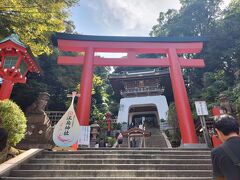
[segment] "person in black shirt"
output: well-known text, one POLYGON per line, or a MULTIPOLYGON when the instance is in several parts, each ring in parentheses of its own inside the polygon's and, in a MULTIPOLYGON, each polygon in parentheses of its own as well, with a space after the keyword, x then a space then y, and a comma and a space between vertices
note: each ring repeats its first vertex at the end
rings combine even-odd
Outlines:
POLYGON ((240 180, 240 166, 238 166, 238 162, 240 165, 240 142, 239 129, 239 125, 235 118, 231 116, 227 115, 222 115, 215 124, 215 129, 219 138, 223 143, 223 144, 218 147, 213 149, 211 153, 212 162, 213 166, 213 176, 215 180, 240 180), (227 149, 232 152, 230 153, 225 149, 227 149), (233 154, 232 158, 229 154, 233 154))

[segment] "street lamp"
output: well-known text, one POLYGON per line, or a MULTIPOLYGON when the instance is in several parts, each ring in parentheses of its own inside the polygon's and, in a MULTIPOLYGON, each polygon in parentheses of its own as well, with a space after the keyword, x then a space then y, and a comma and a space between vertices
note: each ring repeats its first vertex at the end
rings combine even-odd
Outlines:
POLYGON ((36 62, 33 60, 31 50, 30 52, 29 48, 20 41, 19 38, 16 34, 12 34, 12 35, 0 41, 0 78, 2 78, 2 83, 0 91, 0 100, 9 99, 13 88, 14 83, 26 83, 26 76, 28 72, 33 72, 40 73, 40 69, 36 62))

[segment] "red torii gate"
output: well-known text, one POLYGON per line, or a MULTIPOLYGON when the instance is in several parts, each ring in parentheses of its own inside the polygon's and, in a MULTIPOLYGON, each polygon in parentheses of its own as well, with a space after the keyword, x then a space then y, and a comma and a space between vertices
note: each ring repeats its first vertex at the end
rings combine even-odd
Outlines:
POLYGON ((143 66, 154 67, 158 66, 165 67, 169 67, 170 74, 176 108, 178 116, 182 140, 183 144, 194 144, 198 143, 189 103, 181 68, 185 68, 196 67, 200 68, 205 66, 203 59, 187 59, 179 57, 178 54, 194 53, 198 53, 202 50, 204 38, 200 37, 183 37, 179 38, 161 37, 128 37, 106 36, 92 36, 60 33, 56 33, 53 40, 56 46, 56 43, 60 51, 71 52, 84 52, 84 56, 58 56, 58 64, 65 65, 83 65, 83 69, 81 79, 80 93, 81 95, 77 105, 77 114, 80 125, 89 125, 89 119, 91 100, 91 96, 92 82, 94 66, 143 66), (121 58, 105 58, 94 56, 95 52, 116 52, 127 53, 127 57, 121 58), (165 54, 166 58, 138 58, 137 54, 151 54, 149 53, 158 54, 165 54))

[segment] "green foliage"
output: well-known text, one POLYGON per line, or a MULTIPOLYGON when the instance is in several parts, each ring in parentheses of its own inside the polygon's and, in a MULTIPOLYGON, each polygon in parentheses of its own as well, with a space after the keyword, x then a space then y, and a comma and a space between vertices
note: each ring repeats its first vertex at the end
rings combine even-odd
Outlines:
POLYGON ((27 74, 27 84, 15 84, 11 98, 21 106, 23 110, 27 107, 32 104, 39 92, 47 91, 51 96, 48 106, 48 110, 66 110, 66 105, 65 105, 67 93, 73 91, 79 79, 81 71, 78 67, 61 66, 57 65, 56 60, 59 53, 57 50, 52 48, 50 37, 53 32, 74 32, 74 26, 72 22, 68 20, 69 14, 69 8, 77 4, 78 0, 60 0, 56 1, 50 0, 47 1, 43 0, 34 1, 30 0, 2 0, 0 4, 0 39, 4 38, 12 33, 17 33, 25 44, 29 46, 33 53, 33 54, 38 56, 39 64, 43 72, 40 76, 35 74, 27 74))
POLYGON ((175 104, 173 103, 172 102, 169 106, 168 117, 168 121, 170 126, 173 127, 173 132, 170 133, 168 130, 166 133, 173 147, 176 147, 180 145, 181 136, 180 133, 179 128, 177 115, 176 110, 175 104))
POLYGON ((28 80, 26 84, 15 84, 13 92, 11 98, 21 106, 24 111, 29 105, 31 105, 36 98, 39 93, 44 91, 48 92, 51 96, 48 105, 47 109, 49 110, 58 111, 56 110, 63 111, 69 106, 66 106, 67 94, 75 90, 76 85, 79 81, 81 70, 79 67, 69 66, 61 66, 57 64, 57 58, 58 52, 56 51, 51 55, 43 55, 39 56, 39 63, 40 67, 44 70, 42 75, 34 74, 32 73, 28 74, 28 80))
POLYGON ((175 127, 177 128, 178 126, 178 121, 176 112, 176 108, 174 103, 171 103, 169 106, 168 117, 168 121, 170 126, 175 127))
POLYGON ((215 26, 215 19, 218 15, 220 10, 219 5, 221 2, 221 0, 192 0, 190 1, 186 0, 181 1, 182 6, 179 11, 171 9, 169 9, 166 13, 160 12, 157 25, 153 26, 153 30, 150 33, 151 36, 188 36, 207 35, 210 29, 215 26))
MULTIPOLYGON (((96 67, 95 73, 93 77, 92 96, 90 119, 91 123, 93 123, 96 119, 100 127, 100 136, 103 136, 105 132, 107 129, 107 125, 105 115, 108 111, 109 113, 109 96, 108 91, 109 85, 107 80, 108 70, 110 70, 106 68, 102 68, 98 67, 97 69, 96 67)), ((79 93, 80 89, 80 84, 78 84, 76 89, 79 93)))
POLYGON ((240 97, 238 97, 235 102, 236 106, 237 116, 239 119, 240 115, 240 97))
POLYGON ((60 0, 56 1, 50 0, 40 0, 36 1, 28 0, 1 0, 0 7, 0 39, 1 39, 13 33, 19 34, 21 40, 30 47, 34 55, 39 55, 45 53, 49 54, 52 50, 49 41, 52 32, 60 32, 72 29, 73 25, 72 22, 68 21, 67 19, 69 15, 67 9, 69 8, 78 2, 78 0, 60 0))
MULTIPOLYGON (((109 113, 109 95, 107 91, 109 87, 109 84, 107 78, 108 73, 108 69, 107 68, 103 68, 99 67, 97 68, 96 68, 94 77, 93 78, 93 84, 92 107, 92 112, 95 111, 95 113, 91 113, 91 118, 92 120, 95 119, 99 121, 105 121, 105 115, 108 111, 109 113)), ((106 125, 101 126, 105 129, 106 129, 106 125)), ((102 124, 106 124, 104 123, 99 123, 102 124)))
POLYGON ((237 115, 240 119, 240 84, 239 82, 233 90, 233 96, 235 100, 234 104, 236 105, 236 109, 237 115))
POLYGON ((111 129, 114 130, 121 130, 122 125, 120 124, 122 123, 111 123, 111 129))
POLYGON ((173 9, 169 9, 166 13, 160 12, 159 17, 157 20, 158 22, 158 24, 153 26, 151 33, 150 31, 150 36, 156 37, 159 36, 166 36, 171 34, 170 30, 172 29, 168 28, 172 26, 177 22, 178 18, 178 11, 173 9))
POLYGON ((180 2, 182 6, 179 11, 170 9, 166 13, 160 12, 157 24, 153 26, 152 30, 150 33, 151 36, 208 36, 209 38, 208 42, 205 42, 203 51, 198 55, 191 54, 191 58, 201 58, 205 59, 206 68, 202 69, 186 69, 183 71, 186 85, 190 96, 190 101, 194 103, 194 100, 206 100, 210 108, 214 105, 218 105, 218 96, 222 93, 227 94, 229 100, 235 103, 239 113, 239 96, 237 92, 240 77, 239 73, 240 65, 240 0, 232 0, 229 6, 223 10, 219 9, 222 2, 222 0, 181 0, 180 2))
POLYGON ((115 138, 111 137, 107 137, 107 141, 108 145, 112 147, 114 144, 116 140, 115 138))
POLYGON ((218 102, 219 95, 223 93, 226 94, 230 101, 231 99, 232 101, 232 92, 231 88, 229 88, 227 80, 224 78, 226 78, 225 73, 223 70, 220 70, 215 73, 209 72, 207 72, 205 73, 203 79, 203 86, 204 84, 201 94, 201 99, 202 99, 206 100, 208 105, 209 111, 210 113, 211 108, 214 106, 219 105, 219 100, 218 102))
POLYGON ((239 82, 233 90, 233 94, 235 98, 239 98, 240 96, 240 84, 239 82))
POLYGON ((19 141, 20 142, 24 137, 27 125, 26 124, 27 121, 25 116, 24 114, 17 104, 16 105, 13 101, 7 100, 3 100, 5 101, 0 101, 0 116, 2 120, 2 124, 0 124, 1 126, 2 127, 7 130, 9 134, 8 141, 9 145, 12 146, 16 145, 19 141))

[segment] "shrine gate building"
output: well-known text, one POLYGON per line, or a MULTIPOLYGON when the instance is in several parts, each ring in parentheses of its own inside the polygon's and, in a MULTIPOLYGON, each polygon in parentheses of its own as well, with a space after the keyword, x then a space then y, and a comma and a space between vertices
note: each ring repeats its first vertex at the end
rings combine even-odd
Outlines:
POLYGON ((143 123, 146 129, 152 127, 162 131, 172 129, 168 122, 168 104, 173 101, 171 82, 168 69, 158 68, 143 68, 136 70, 124 71, 117 73, 113 73, 108 76, 109 80, 112 86, 115 93, 116 98, 120 100, 120 106, 118 113, 117 122, 122 123, 123 130, 126 130, 126 124, 128 128, 133 127, 139 127, 137 126, 143 123))

